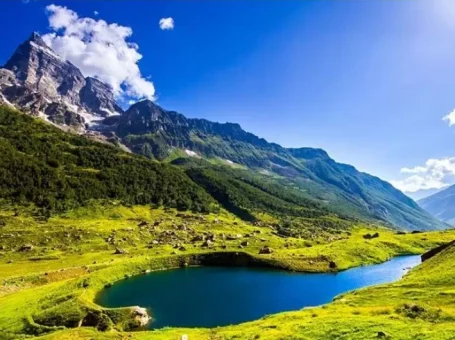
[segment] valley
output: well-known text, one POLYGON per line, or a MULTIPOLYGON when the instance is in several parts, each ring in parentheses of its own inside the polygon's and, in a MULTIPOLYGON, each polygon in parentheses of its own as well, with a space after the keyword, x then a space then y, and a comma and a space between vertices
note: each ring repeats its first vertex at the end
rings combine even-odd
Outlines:
MULTIPOLYGON (((96 77, 84 76, 80 69, 54 51, 38 33, 34 33, 15 50, 0 72, 0 339, 175 339, 227 340, 242 339, 452 339, 455 331, 454 279, 455 235, 450 214, 437 209, 450 210, 450 204, 432 203, 426 210, 386 181, 334 160, 322 149, 309 147, 289 148, 268 141, 244 130, 237 123, 221 123, 187 116, 164 108, 150 98, 119 104, 113 88, 96 77), (186 326, 178 321, 170 327, 156 327, 148 321, 153 311, 142 306, 103 307, 99 297, 110 289, 161 273, 152 272, 173 269, 185 274, 201 268, 207 285, 217 269, 224 268, 232 280, 227 267, 254 283, 253 268, 259 273, 279 270, 282 277, 316 277, 345 279, 342 289, 334 289, 337 281, 299 282, 290 288, 273 289, 282 281, 271 281, 260 302, 268 295, 276 299, 298 286, 308 288, 291 307, 280 305, 275 309, 261 306, 251 315, 217 323, 186 326), (449 246, 412 269, 400 280, 394 281, 418 262, 400 262, 396 257, 422 254, 444 244, 449 246), (384 267, 391 271, 377 273, 375 279, 363 282, 361 274, 353 282, 349 273, 362 273, 384 267), (323 297, 312 304, 305 301, 318 287, 323 297)), ((228 291, 224 276, 211 297, 214 309, 226 307, 227 301, 215 297, 228 291)), ((188 313, 197 313, 198 301, 189 300, 188 313)), ((446 197, 448 191, 441 191, 436 198, 446 197)), ((162 305, 167 305, 166 292, 160 292, 164 298, 162 305)))

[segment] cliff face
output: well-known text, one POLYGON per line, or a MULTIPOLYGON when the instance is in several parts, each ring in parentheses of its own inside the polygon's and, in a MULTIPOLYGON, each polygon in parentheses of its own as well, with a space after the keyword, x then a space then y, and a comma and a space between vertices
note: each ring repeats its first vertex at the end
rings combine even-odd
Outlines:
POLYGON ((47 46, 43 40, 37 33, 33 33, 27 40, 18 47, 11 57, 0 71, 0 100, 28 111, 34 115, 40 115, 52 122, 61 125, 67 125, 82 131, 86 129, 91 125, 107 116, 119 114, 123 111, 115 102, 113 93, 109 86, 94 78, 85 78, 79 69, 70 62, 57 55, 52 49, 47 46))

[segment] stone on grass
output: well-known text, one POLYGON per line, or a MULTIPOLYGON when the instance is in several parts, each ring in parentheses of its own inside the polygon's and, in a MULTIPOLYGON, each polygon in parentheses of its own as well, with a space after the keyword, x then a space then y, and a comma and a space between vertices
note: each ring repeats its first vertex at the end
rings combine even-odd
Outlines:
POLYGON ((19 251, 23 252, 25 251, 29 251, 33 250, 34 246, 33 248, 33 245, 29 244, 26 244, 22 245, 19 249, 19 251))
POLYGON ((259 254, 269 254, 273 253, 273 249, 267 246, 264 246, 264 247, 260 249, 259 254))
POLYGON ((128 251, 124 250, 125 249, 119 248, 118 247, 115 249, 115 253, 113 254, 128 254, 128 251))
POLYGON ((206 240, 202 245, 202 247, 209 247, 211 245, 212 241, 210 240, 206 240))

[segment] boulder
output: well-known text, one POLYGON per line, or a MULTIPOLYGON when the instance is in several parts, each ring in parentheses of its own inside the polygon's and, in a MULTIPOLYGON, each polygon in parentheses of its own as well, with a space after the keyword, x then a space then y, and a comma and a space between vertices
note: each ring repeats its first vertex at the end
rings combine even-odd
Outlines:
POLYGON ((203 236, 201 235, 197 235, 193 237, 191 241, 192 242, 204 241, 203 240, 203 236))
POLYGON ((115 249, 115 253, 113 254, 128 254, 128 251, 124 250, 125 249, 119 248, 118 247, 115 249))
POLYGON ((260 249, 259 254, 269 254, 273 253, 273 249, 267 246, 264 246, 264 247, 260 249))
POLYGON ((23 252, 26 251, 30 251, 34 249, 33 245, 29 244, 26 244, 22 245, 19 249, 19 251, 23 252))
POLYGON ((212 242, 211 240, 207 240, 203 242, 202 247, 210 247, 212 243, 212 242))
POLYGON ((134 319, 138 322, 140 326, 145 326, 151 319, 151 318, 148 314, 146 309, 138 306, 132 308, 132 313, 131 313, 134 319))
POLYGON ((241 241, 241 246, 245 247, 249 245, 249 242, 247 241, 243 241, 242 243, 241 241))

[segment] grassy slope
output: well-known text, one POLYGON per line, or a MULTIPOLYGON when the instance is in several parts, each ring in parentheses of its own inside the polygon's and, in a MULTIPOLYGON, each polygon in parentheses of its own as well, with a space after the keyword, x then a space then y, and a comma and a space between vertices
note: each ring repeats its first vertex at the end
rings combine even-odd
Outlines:
POLYGON ((447 225, 433 217, 405 195, 388 183, 368 174, 360 172, 351 166, 335 162, 323 150, 310 148, 288 149, 267 141, 245 131, 237 124, 228 123, 222 124, 199 119, 188 119, 176 112, 166 110, 147 100, 135 104, 123 115, 112 119, 118 121, 117 132, 124 142, 133 152, 161 160, 167 159, 172 160, 179 156, 185 156, 183 150, 188 149, 205 158, 230 161, 248 168, 281 176, 289 183, 309 193, 312 198, 322 202, 330 202, 330 208, 340 214, 356 217, 386 221, 404 230, 436 230, 445 229, 447 225))
MULTIPOLYGON (((436 245, 454 239, 455 231, 399 235, 387 230, 379 230, 380 238, 366 240, 361 236, 370 231, 359 225, 350 234, 342 231, 333 235, 322 231, 311 239, 281 238, 274 235, 272 229, 244 223, 226 213, 205 216, 203 220, 197 215, 178 216, 175 210, 151 209, 147 207, 95 206, 90 209, 81 208, 64 216, 54 217, 45 223, 39 223, 25 213, 15 217, 8 209, 0 213, 7 226, 0 227, 0 245, 6 247, 0 255, 0 337, 15 339, 26 334, 38 334, 52 330, 46 337, 55 339, 102 338, 118 338, 129 334, 114 330, 104 333, 91 328, 62 329, 46 328, 42 324, 75 326, 89 309, 101 309, 92 302, 97 292, 107 284, 129 275, 139 274, 146 269, 157 269, 179 266, 183 262, 194 262, 205 253, 230 250, 249 253, 255 261, 293 270, 329 271, 328 261, 335 261, 340 269, 364 264, 381 262, 397 254, 419 253, 436 245), (201 248, 201 242, 190 242, 192 236, 204 234, 209 230, 218 236, 212 249, 201 248), (153 239, 158 239, 167 231, 176 231, 176 239, 147 249, 146 245, 153 239), (112 234, 112 230, 116 231, 116 244, 130 252, 126 255, 113 255, 114 246, 104 240, 112 234), (257 236, 222 242, 222 234, 253 233, 254 229, 261 232, 257 236), (264 243, 276 249, 273 255, 256 255, 264 243), (17 252, 20 245, 32 242, 35 247, 31 252, 17 252), (158 227, 137 227, 140 221, 152 222, 162 220, 158 227), (178 242, 186 245, 187 251, 174 250, 171 245, 178 242), (251 243, 240 251, 238 244, 246 239, 251 243), (178 229, 183 223, 187 226, 186 232, 178 229), (227 245, 227 250, 221 249, 222 244, 227 245)), ((417 333, 433 332, 442 339, 453 326, 447 324, 453 313, 451 303, 453 291, 450 266, 441 260, 434 259, 429 262, 440 266, 433 270, 427 262, 401 282, 379 288, 369 288, 350 294, 325 307, 275 315, 254 322, 211 330, 197 329, 167 329, 156 332, 134 333, 134 338, 175 339, 182 333, 190 334, 190 339, 273 339, 356 338, 363 339, 374 336, 382 329, 398 338, 416 337, 417 333), (421 320, 412 320, 394 312, 395 307, 405 302, 423 303, 431 300, 434 306, 443 307, 443 315, 433 323, 421 320), (435 286, 432 290, 426 289, 430 284, 435 286)))

